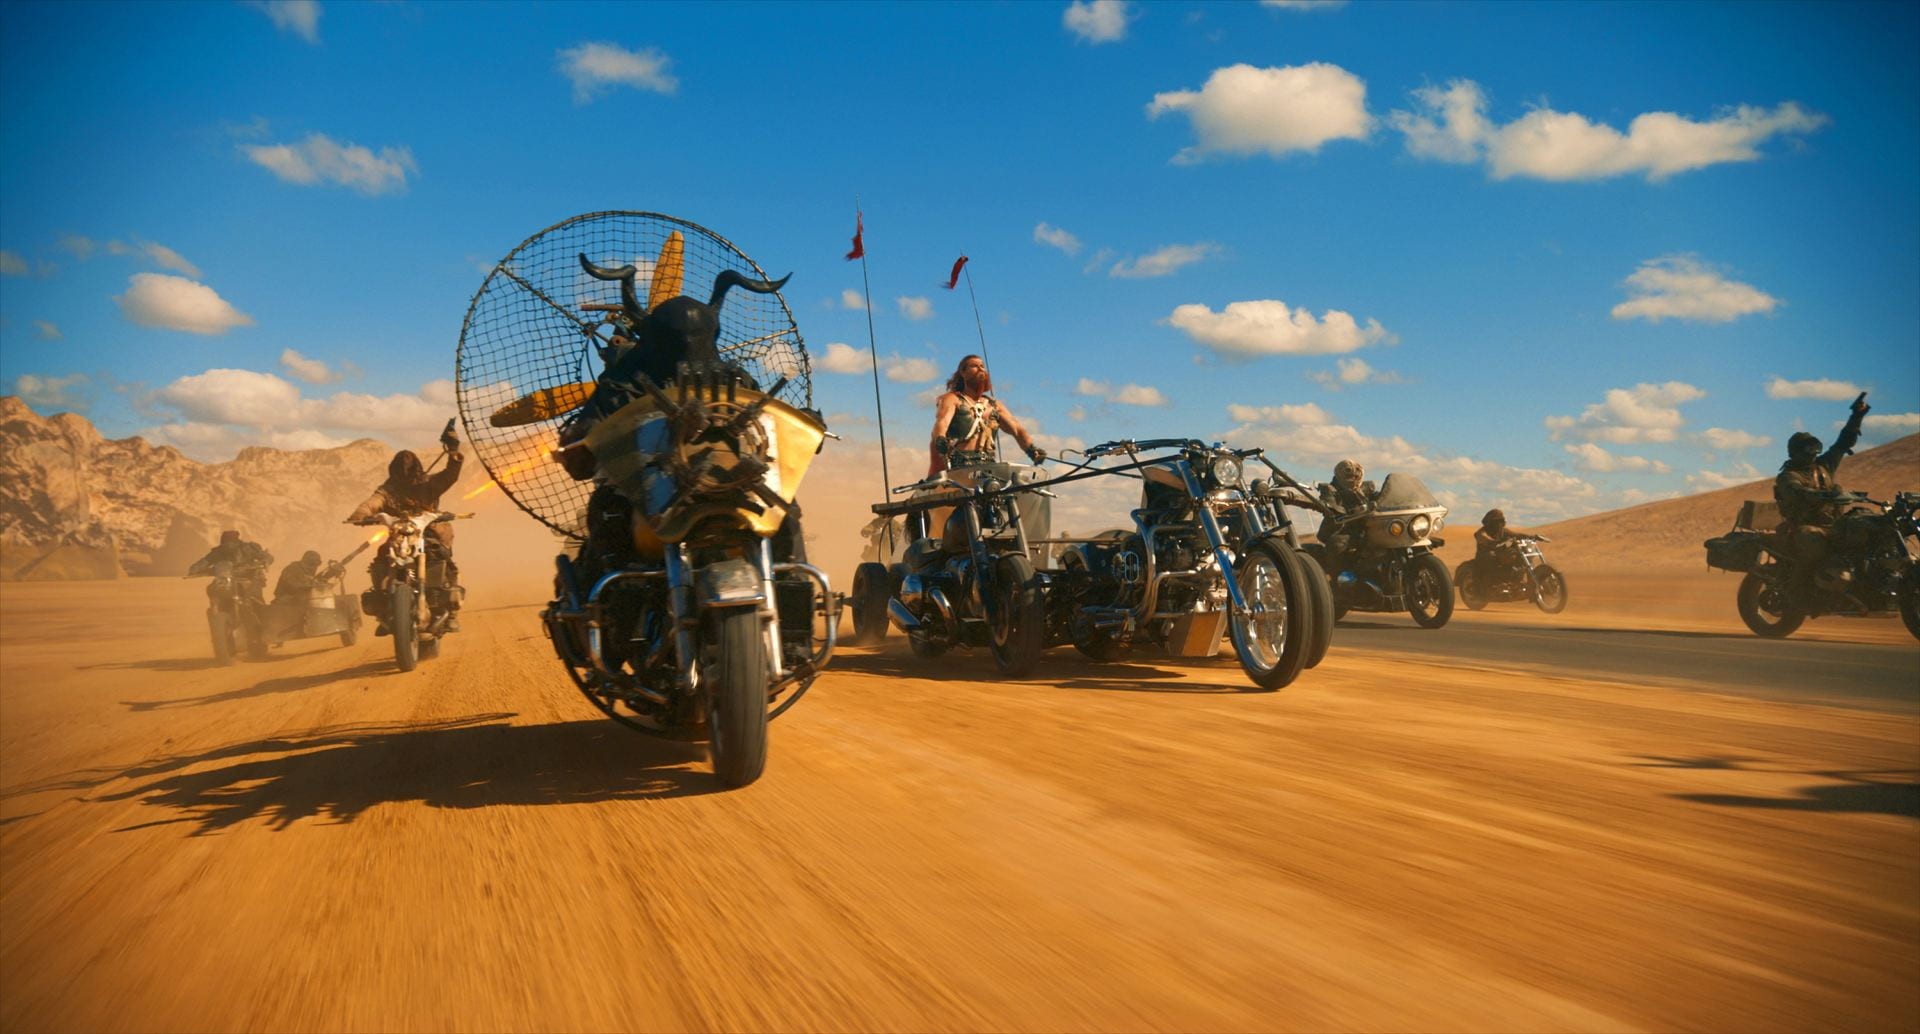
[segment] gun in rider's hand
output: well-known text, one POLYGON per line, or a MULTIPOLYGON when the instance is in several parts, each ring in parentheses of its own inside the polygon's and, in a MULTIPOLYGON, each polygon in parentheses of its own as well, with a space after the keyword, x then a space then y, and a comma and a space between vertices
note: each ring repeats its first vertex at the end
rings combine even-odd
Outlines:
POLYGON ((1866 401, 1867 393, 1862 391, 1850 405, 1851 412, 1864 416, 1871 408, 1866 401))

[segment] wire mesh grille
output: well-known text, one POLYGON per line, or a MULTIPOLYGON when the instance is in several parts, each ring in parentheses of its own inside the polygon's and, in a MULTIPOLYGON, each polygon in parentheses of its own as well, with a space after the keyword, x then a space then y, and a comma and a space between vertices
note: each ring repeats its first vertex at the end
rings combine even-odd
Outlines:
MULTIPOLYGON (((638 296, 646 301, 659 255, 670 234, 678 230, 684 239, 684 279, 679 293, 706 302, 718 273, 732 269, 761 280, 768 274, 730 242, 694 223, 650 212, 610 211, 581 215, 552 226, 521 243, 490 272, 472 301, 462 329, 456 364, 459 411, 465 435, 494 481, 517 505, 559 533, 582 536, 582 515, 593 483, 575 481, 549 456, 565 413, 522 426, 494 427, 488 420, 500 408, 535 391, 594 381, 601 367, 596 346, 611 334, 598 313, 583 310, 586 304, 618 304, 619 284, 590 278, 578 263, 580 253, 600 266, 636 265, 638 296)), ((735 289, 724 297, 717 345, 722 358, 741 365, 764 387, 788 377, 778 397, 796 406, 812 408, 810 361, 784 297, 735 289)))

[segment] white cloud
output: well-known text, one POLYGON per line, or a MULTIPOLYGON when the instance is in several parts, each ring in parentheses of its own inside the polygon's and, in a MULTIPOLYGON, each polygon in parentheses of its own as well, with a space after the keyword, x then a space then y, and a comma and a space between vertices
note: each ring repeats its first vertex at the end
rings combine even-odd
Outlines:
POLYGON ((1334 462, 1350 458, 1362 464, 1376 480, 1400 471, 1421 478, 1452 511, 1450 519, 1455 524, 1492 506, 1502 506, 1518 522, 1576 516, 1592 509, 1600 494, 1592 484, 1561 471, 1510 466, 1493 461, 1436 453, 1396 435, 1383 437, 1365 434, 1353 426, 1335 423, 1332 416, 1315 404, 1270 406, 1228 405, 1228 413, 1238 426, 1221 437, 1237 446, 1264 445, 1281 465, 1303 481, 1317 481, 1329 475, 1334 462))
POLYGON ((1611 453, 1595 444, 1589 442, 1576 445, 1570 444, 1563 447, 1565 451, 1574 456, 1583 470, 1602 473, 1629 472, 1664 474, 1671 473, 1671 468, 1665 463, 1638 456, 1622 456, 1611 453))
POLYGON ((1862 421, 1863 429, 1872 432, 1896 432, 1902 434, 1920 431, 1920 413, 1878 414, 1869 413, 1862 421))
POLYGON ((1752 483, 1763 478, 1762 473, 1750 464, 1744 462, 1736 464, 1726 472, 1703 470, 1686 477, 1688 486, 1698 492, 1714 490, 1752 483))
POLYGON ((97 250, 113 256, 131 257, 144 257, 160 268, 171 270, 192 278, 199 278, 203 275, 198 267, 170 247, 134 237, 131 243, 117 239, 98 242, 82 235, 66 234, 55 245, 82 261, 88 261, 97 250))
POLYGON ((1064 229, 1052 226, 1044 221, 1037 224, 1033 231, 1033 239, 1037 242, 1057 249, 1069 255, 1078 253, 1082 246, 1081 241, 1072 233, 1064 229))
POLYGON ((1336 139, 1366 139, 1374 121, 1365 108, 1365 82, 1336 65, 1315 63, 1300 66, 1257 68, 1242 63, 1215 70, 1200 91, 1183 90, 1157 94, 1146 110, 1150 119, 1173 111, 1187 114, 1198 141, 1175 156, 1176 163, 1192 163, 1214 153, 1243 156, 1265 153, 1276 158, 1294 151, 1316 152, 1323 144, 1336 139))
POLYGON ((1615 306, 1610 313, 1615 320, 1639 318, 1657 323, 1668 318, 1723 324, 1744 315, 1772 312, 1781 301, 1747 284, 1729 280, 1689 255, 1671 255, 1646 261, 1625 280, 1633 297, 1615 306))
POLYGON ((866 306, 863 295, 858 291, 851 289, 842 289, 840 303, 842 308, 848 310, 864 310, 866 306))
POLYGON ((889 381, 903 383, 922 383, 935 380, 940 377, 940 370, 932 361, 924 358, 903 358, 894 353, 881 363, 885 376, 889 381))
POLYGON ((1569 435, 1591 442, 1598 441, 1619 444, 1675 441, 1677 429, 1685 423, 1678 405, 1705 397, 1705 391, 1678 381, 1661 384, 1642 383, 1630 388, 1618 388, 1607 391, 1602 402, 1589 405, 1579 417, 1549 416, 1544 422, 1555 441, 1569 435))
POLYGON ((1293 309, 1280 300, 1254 300, 1229 303, 1219 314, 1202 304, 1183 304, 1175 309, 1166 322, 1187 333, 1195 342, 1228 357, 1275 355, 1335 354, 1353 351, 1366 346, 1395 340, 1376 320, 1368 319, 1364 327, 1345 311, 1327 310, 1318 320, 1304 307, 1293 309))
POLYGON ((90 385, 86 375, 77 373, 62 377, 45 377, 26 373, 16 378, 13 392, 38 412, 75 411, 85 409, 85 396, 78 391, 90 385))
POLYGON ((238 446, 264 444, 279 448, 314 448, 338 445, 360 437, 381 438, 395 444, 419 444, 436 436, 456 407, 453 381, 441 380, 425 383, 417 393, 379 396, 346 391, 309 399, 297 386, 273 374, 239 369, 215 369, 180 378, 151 395, 150 402, 172 412, 167 422, 141 432, 146 437, 201 456, 229 455, 238 446))
POLYGON ((1115 42, 1125 38, 1128 22, 1134 17, 1128 0, 1074 0, 1063 13, 1062 25, 1084 41, 1093 44, 1115 42))
POLYGON ((296 144, 240 145, 239 149, 249 160, 271 171, 283 181, 303 186, 329 184, 348 187, 369 196, 405 189, 408 174, 419 174, 409 147, 383 147, 377 152, 358 144, 340 144, 324 134, 312 133, 296 144))
POLYGON ((324 362, 306 357, 291 348, 283 350, 279 360, 282 367, 297 378, 311 384, 325 384, 337 382, 343 377, 342 373, 331 368, 324 362))
POLYGON ((209 335, 220 335, 235 327, 252 325, 254 320, 225 301, 210 287, 186 278, 154 273, 137 273, 130 278, 127 293, 114 297, 126 319, 138 325, 209 335))
POLYGON ((1485 160, 1493 178, 1527 177, 1553 181, 1591 180, 1638 173, 1653 181, 1716 164, 1758 160, 1760 144, 1777 135, 1808 133, 1828 123, 1828 119, 1788 101, 1771 110, 1745 105, 1728 110, 1703 123, 1671 112, 1650 112, 1634 117, 1625 134, 1576 114, 1541 107, 1498 127, 1487 118, 1485 93, 1471 80, 1455 80, 1443 88, 1429 86, 1412 91, 1416 111, 1393 111, 1388 121, 1404 135, 1408 152, 1418 157, 1461 163, 1485 160))
POLYGON ((72 234, 65 234, 57 241, 55 247, 72 255, 77 259, 84 261, 90 257, 96 248, 95 243, 90 239, 82 235, 72 234))
POLYGON ((1081 405, 1075 405, 1069 409, 1067 414, 1070 420, 1077 422, 1082 422, 1087 418, 1088 412, 1085 406, 1081 405))
POLYGON ((846 374, 866 373, 873 368, 868 353, 841 342, 832 342, 827 345, 826 350, 813 364, 815 369, 833 373, 846 374))
POLYGON ((1812 399, 1830 401, 1849 401, 1865 390, 1852 382, 1824 379, 1791 381, 1775 376, 1766 384, 1766 396, 1773 399, 1812 399))
POLYGON ((902 315, 909 320, 919 321, 929 319, 933 314, 932 302, 925 296, 901 296, 896 298, 896 302, 902 315))
POLYGON ((1115 387, 1108 382, 1098 381, 1088 378, 1080 378, 1077 384, 1075 394, 1099 398, 1117 404, 1144 407, 1163 407, 1171 404, 1159 388, 1129 383, 1115 387))
POLYGON ((573 83, 574 99, 577 104, 588 103, 611 87, 622 85, 669 95, 677 91, 678 82, 671 72, 671 58, 655 48, 633 51, 612 43, 588 42, 558 52, 561 72, 573 83))
POLYGON ((1169 245, 1151 253, 1117 263, 1109 270, 1109 276, 1116 278, 1153 278, 1171 275, 1183 267, 1200 261, 1220 251, 1219 246, 1208 242, 1169 245))
POLYGON ((1396 372, 1376 369, 1362 359, 1356 357, 1337 360, 1337 371, 1316 371, 1309 374, 1310 379, 1333 391, 1339 391, 1344 386, 1354 386, 1367 383, 1390 384, 1404 383, 1404 379, 1396 372))
POLYGON ((298 36, 310 44, 318 44, 320 40, 318 26, 322 11, 318 0, 256 0, 248 5, 263 11, 279 31, 298 36))
POLYGON ((10 250, 0 250, 0 275, 11 276, 23 276, 29 273, 30 267, 22 255, 10 250))
POLYGON ((42 339, 49 340, 61 340, 64 336, 57 325, 49 321, 41 320, 34 320, 33 325, 42 339))
POLYGON ((1739 430, 1711 427, 1701 432, 1698 437, 1705 444, 1718 452, 1739 451, 1751 448, 1765 447, 1773 442, 1772 438, 1739 430))
POLYGON ((1674 490, 1647 490, 1636 488, 1623 489, 1619 494, 1621 504, 1629 506, 1670 499, 1679 497, 1680 493, 1674 490))
POLYGON ((203 274, 196 266, 172 249, 154 242, 138 242, 138 246, 158 267, 175 271, 192 278, 200 278, 203 274))
POLYGON ((1348 0, 1260 0, 1261 6, 1278 9, 1297 11, 1326 10, 1338 8, 1344 6, 1348 0))

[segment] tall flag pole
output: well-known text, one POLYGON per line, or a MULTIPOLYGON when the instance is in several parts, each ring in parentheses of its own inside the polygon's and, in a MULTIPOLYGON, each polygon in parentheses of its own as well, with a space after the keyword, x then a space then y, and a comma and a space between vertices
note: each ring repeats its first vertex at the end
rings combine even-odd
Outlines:
MULTIPOLYGON (((990 372, 992 368, 984 336, 984 332, 973 284, 968 256, 962 254, 953 264, 948 282, 944 286, 949 290, 954 289, 964 272, 969 291, 969 295, 976 321, 976 328, 981 346, 981 359, 990 372)), ((998 429, 996 424, 995 437, 995 451, 998 452, 998 429)))
MULTIPOLYGON (((888 498, 892 485, 888 464, 884 425, 884 414, 882 405, 876 340, 873 322, 870 283, 863 239, 863 214, 859 207, 859 199, 856 195, 856 231, 851 242, 851 249, 844 258, 849 261, 859 259, 862 269, 864 298, 869 335, 870 351, 876 403, 876 415, 879 432, 883 479, 882 501, 888 498)), ((889 517, 887 528, 887 551, 890 559, 892 548, 892 522, 889 517)))

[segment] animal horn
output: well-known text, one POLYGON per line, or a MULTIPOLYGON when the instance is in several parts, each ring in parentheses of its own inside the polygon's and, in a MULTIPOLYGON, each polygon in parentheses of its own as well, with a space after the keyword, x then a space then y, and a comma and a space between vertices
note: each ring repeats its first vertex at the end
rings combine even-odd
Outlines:
POLYGON ((614 269, 598 266, 581 253, 579 259, 581 266, 588 275, 603 281, 619 281, 623 308, 628 319, 636 327, 645 319, 647 310, 639 301, 635 284, 638 269, 631 264, 614 269))
POLYGON ((680 231, 676 230, 671 232, 661 249, 651 279, 648 303, 649 310, 657 309, 662 303, 680 295, 684 277, 684 238, 680 231))
POLYGON ((776 292, 790 279, 791 274, 776 281, 760 280, 749 278, 734 270, 726 270, 716 276, 709 306, 717 311, 721 307, 725 295, 729 288, 737 286, 758 293, 767 294, 776 292))

